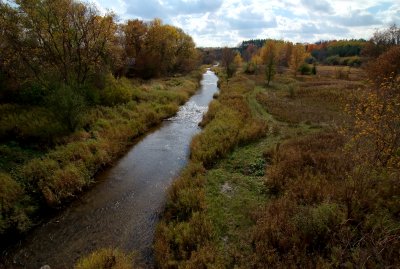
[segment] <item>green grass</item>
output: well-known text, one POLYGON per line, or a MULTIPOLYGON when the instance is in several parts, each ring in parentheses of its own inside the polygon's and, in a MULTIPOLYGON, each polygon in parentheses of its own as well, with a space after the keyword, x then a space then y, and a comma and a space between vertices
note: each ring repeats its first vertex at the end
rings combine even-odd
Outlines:
POLYGON ((213 244, 217 246, 217 256, 222 258, 222 263, 228 267, 233 267, 233 265, 238 265, 238 258, 248 256, 252 253, 251 244, 251 240, 248 236, 254 224, 254 220, 252 212, 263 205, 268 198, 264 195, 265 189, 263 177, 265 172, 265 161, 263 157, 263 149, 271 145, 269 139, 262 139, 262 140, 236 149, 226 158, 218 162, 215 167, 207 171, 206 176, 207 183, 205 187, 207 208, 206 213, 210 219, 214 228, 215 235, 213 244))

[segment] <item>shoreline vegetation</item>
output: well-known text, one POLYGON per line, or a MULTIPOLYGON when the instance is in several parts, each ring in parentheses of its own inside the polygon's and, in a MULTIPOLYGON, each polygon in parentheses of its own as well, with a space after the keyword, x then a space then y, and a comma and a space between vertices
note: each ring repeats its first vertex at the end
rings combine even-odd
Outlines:
MULTIPOLYGON (((376 154, 368 145, 368 140, 356 141, 364 134, 368 119, 361 119, 356 109, 366 105, 364 97, 374 87, 366 78, 362 69, 354 68, 346 78, 337 77, 337 69, 330 66, 318 66, 319 75, 300 75, 296 77, 288 70, 276 75, 272 83, 267 87, 264 73, 246 74, 241 70, 228 80, 222 67, 216 70, 220 78, 220 93, 212 103, 202 122, 204 130, 192 140, 190 162, 170 188, 165 211, 156 231, 155 250, 156 260, 158 268, 240 268, 291 267, 328 268, 354 265, 358 266, 378 267, 399 264, 398 254, 399 236, 397 189, 399 172, 396 165, 381 166, 367 157, 376 154)), ((391 89, 395 90, 397 86, 391 84, 391 89)))
MULTIPOLYGON (((95 107, 89 110, 86 115, 88 120, 84 129, 78 130, 63 138, 64 142, 54 148, 42 153, 38 157, 24 152, 31 150, 11 144, 1 145, 2 159, 7 165, 0 175, 3 187, 8 189, 5 193, 13 196, 9 203, 9 219, 2 219, 2 228, 12 227, 21 232, 27 231, 31 226, 40 221, 40 214, 46 215, 46 210, 61 208, 80 193, 95 183, 94 175, 110 165, 124 153, 136 139, 159 124, 165 119, 176 114, 180 105, 184 104, 198 89, 203 70, 199 69, 186 76, 177 76, 140 82, 133 80, 126 81, 126 86, 132 93, 132 100, 127 103, 111 107, 95 107)), ((5 124, 11 118, 16 117, 14 123, 29 116, 17 107, 11 107, 11 105, 0 105, 0 109, 10 111, 5 118, 5 124)))

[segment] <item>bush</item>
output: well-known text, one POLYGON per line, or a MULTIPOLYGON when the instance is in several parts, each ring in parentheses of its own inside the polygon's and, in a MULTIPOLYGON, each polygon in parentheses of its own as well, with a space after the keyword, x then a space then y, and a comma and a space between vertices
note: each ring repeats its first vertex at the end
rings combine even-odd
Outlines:
POLYGON ((92 253, 86 257, 81 258, 76 264, 74 268, 77 269, 132 269, 134 268, 131 256, 125 254, 117 249, 112 249, 108 248, 106 249, 101 249, 96 251, 92 253))
POLYGON ((326 58, 325 63, 331 65, 339 65, 340 63, 340 59, 339 55, 332 55, 334 56, 330 56, 326 58))
POLYGON ((4 173, 0 173, 0 234, 9 229, 14 229, 18 231, 26 231, 30 227, 31 223, 27 215, 31 208, 24 208, 23 201, 24 203, 25 195, 23 189, 16 181, 12 179, 10 175, 4 173))
POLYGON ((106 76, 105 85, 104 89, 101 90, 101 100, 102 104, 109 106, 113 106, 129 102, 131 100, 133 95, 132 86, 127 78, 116 79, 110 74, 106 76))
POLYGON ((305 63, 306 64, 302 64, 299 69, 299 72, 303 75, 309 75, 311 73, 311 69, 309 65, 305 63))
POLYGON ((362 62, 361 58, 358 56, 352 56, 354 57, 350 57, 348 60, 347 65, 353 67, 357 67, 361 66, 362 62))
POLYGON ((257 69, 257 65, 253 62, 251 61, 247 63, 244 66, 244 72, 247 74, 253 74, 255 73, 257 69))
POLYGON ((309 251, 323 251, 327 246, 335 232, 339 230, 339 226, 344 220, 345 215, 338 205, 333 203, 323 203, 313 207, 302 207, 293 217, 293 221, 298 232, 298 236, 300 237, 300 245, 296 247, 302 248, 305 247, 309 251))
POLYGON ((49 92, 43 86, 36 84, 32 84, 30 85, 26 85, 20 90, 19 95, 19 99, 18 101, 22 104, 27 105, 25 104, 36 105, 43 105, 45 101, 45 99, 49 92))
POLYGON ((316 75, 317 74, 317 70, 316 65, 314 62, 311 72, 312 75, 316 75))
POLYGON ((33 143, 43 143, 49 145, 57 137, 64 133, 63 125, 56 121, 54 117, 51 115, 47 109, 38 107, 25 107, 18 105, 5 104, 0 106, 0 113, 3 117, 0 117, 0 139, 16 141, 26 144, 33 143))
POLYGON ((49 96, 47 98, 46 102, 48 107, 51 111, 54 116, 67 130, 71 132, 75 130, 81 123, 84 113, 86 110, 86 102, 84 97, 80 91, 71 87, 66 85, 63 85, 58 88, 49 96))

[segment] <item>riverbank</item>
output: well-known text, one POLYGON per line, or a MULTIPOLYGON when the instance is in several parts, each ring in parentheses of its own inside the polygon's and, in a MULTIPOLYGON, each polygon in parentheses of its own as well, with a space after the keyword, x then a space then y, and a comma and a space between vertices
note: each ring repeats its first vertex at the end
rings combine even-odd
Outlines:
POLYGON ((172 181, 186 164, 189 157, 189 146, 193 136, 201 131, 198 124, 217 90, 217 78, 213 72, 207 71, 202 76, 201 85, 185 104, 179 107, 179 111, 174 116, 164 120, 161 124, 136 141, 134 145, 120 158, 111 166, 94 177, 98 182, 66 207, 61 212, 33 230, 19 242, 5 252, 3 257, 7 265, 24 268, 38 268, 45 264, 58 268, 72 268, 79 258, 86 256, 96 250, 101 250, 94 256, 108 260, 103 255, 123 252, 128 253, 134 252, 135 263, 147 268, 153 268, 154 264, 152 244, 154 240, 154 233, 159 214, 165 205, 166 191, 172 181), (113 247, 121 250, 116 252, 112 251, 113 247))
MULTIPOLYGON (((132 99, 127 103, 114 106, 96 106, 81 115, 83 119, 82 128, 66 136, 58 137, 54 147, 43 147, 39 144, 26 144, 18 137, 10 138, 0 145, 1 156, 0 161, 0 192, 2 203, 0 225, 1 241, 4 245, 10 237, 25 232, 40 222, 43 216, 50 210, 61 208, 67 203, 77 197, 83 191, 95 183, 93 179, 96 174, 119 158, 135 140, 165 119, 175 114, 178 110, 179 106, 186 102, 197 90, 202 72, 200 70, 185 76, 157 79, 143 82, 130 80, 130 88, 132 99)), ((54 126, 53 122, 48 122, 47 112, 41 108, 17 106, 3 103, 0 107, 2 114, 2 133, 9 132, 7 128, 23 130, 20 133, 27 135, 43 131, 54 126)))
POLYGON ((369 149, 362 146, 354 147, 354 111, 346 109, 346 105, 362 102, 362 95, 367 92, 361 69, 354 69, 345 80, 335 76, 336 70, 329 67, 318 67, 318 76, 299 76, 295 78, 288 74, 279 74, 270 87, 266 87, 263 74, 255 75, 237 74, 227 82, 222 73, 221 93, 211 106, 203 122, 206 128, 192 142, 191 162, 170 189, 168 202, 162 219, 158 227, 155 245, 156 257, 159 268, 209 268, 322 267, 327 268, 354 264, 361 267, 367 262, 371 267, 398 264, 397 245, 389 242, 399 234, 395 207, 398 188, 393 188, 399 171, 377 168, 358 158, 359 154, 369 149), (379 254, 375 247, 378 241, 381 246, 379 254), (268 128, 250 128, 261 124, 268 128))

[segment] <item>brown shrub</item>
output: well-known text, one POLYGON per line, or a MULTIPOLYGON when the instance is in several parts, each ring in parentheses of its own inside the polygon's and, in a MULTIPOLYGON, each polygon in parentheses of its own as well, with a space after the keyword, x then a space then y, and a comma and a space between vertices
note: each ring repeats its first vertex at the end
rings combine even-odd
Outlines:
POLYGON ((369 78, 378 86, 387 78, 398 75, 400 74, 400 46, 394 46, 378 57, 376 60, 370 61, 366 68, 367 73, 369 78))
POLYGON ((327 175, 326 180, 338 179, 341 175, 336 173, 336 171, 341 171, 341 167, 346 164, 342 163, 343 157, 343 153, 340 149, 344 144, 344 137, 335 131, 330 133, 320 133, 314 134, 302 139, 293 140, 283 145, 278 147, 267 155, 270 155, 273 161, 272 165, 267 167, 266 175, 266 185, 274 193, 279 192, 286 188, 287 183, 292 181, 305 174, 311 175, 323 174, 327 175))

